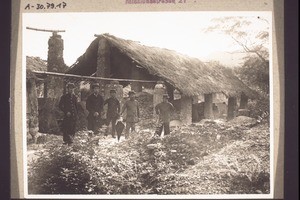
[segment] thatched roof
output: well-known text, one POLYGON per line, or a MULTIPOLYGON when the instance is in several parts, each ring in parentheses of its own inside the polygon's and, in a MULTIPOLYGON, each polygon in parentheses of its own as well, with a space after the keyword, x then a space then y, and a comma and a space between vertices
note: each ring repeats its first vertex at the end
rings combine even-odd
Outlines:
POLYGON ((42 59, 38 57, 34 57, 26 56, 26 78, 36 78, 36 76, 31 72, 34 71, 47 71, 47 61, 43 60, 42 59))
POLYGON ((190 96, 222 92, 229 96, 235 96, 239 95, 243 92, 251 98, 255 98, 256 93, 248 87, 241 81, 237 77, 233 75, 230 69, 218 66, 208 66, 198 59, 183 55, 174 51, 166 49, 141 45, 139 42, 121 39, 108 34, 103 34, 95 39, 84 54, 78 59, 78 61, 67 73, 86 75, 90 75, 96 71, 98 44, 100 38, 105 38, 111 46, 116 48, 142 68, 146 69, 149 74, 159 77, 172 85, 186 95, 190 96))

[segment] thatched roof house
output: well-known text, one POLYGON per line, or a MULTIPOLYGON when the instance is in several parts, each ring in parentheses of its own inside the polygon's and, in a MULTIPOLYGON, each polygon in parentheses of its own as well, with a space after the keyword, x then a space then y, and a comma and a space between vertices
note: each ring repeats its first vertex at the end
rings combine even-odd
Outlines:
POLYGON ((145 46, 137 42, 129 40, 125 40, 108 34, 104 34, 97 37, 90 45, 82 56, 78 58, 77 62, 73 66, 67 73, 89 76, 99 70, 99 52, 101 48, 99 44, 100 40, 105 41, 105 46, 109 46, 110 51, 105 55, 109 54, 109 73, 105 74, 105 77, 116 78, 131 78, 147 80, 163 80, 177 89, 183 94, 187 96, 193 96, 214 93, 223 93, 229 96, 239 96, 243 93, 251 98, 256 98, 256 93, 248 87, 240 80, 232 74, 231 70, 220 66, 208 66, 196 58, 193 58, 176 52, 171 50, 161 48, 145 46), (134 77, 133 78, 132 73, 135 69, 140 71, 140 76, 134 77))
MULTIPOLYGON (((200 96, 204 101, 204 118, 214 118, 213 113, 214 94, 221 94, 226 96, 228 108, 228 119, 234 117, 237 109, 237 97, 240 98, 242 108, 246 107, 248 99, 257 97, 257 94, 234 75, 230 69, 214 64, 207 65, 198 59, 190 57, 168 49, 145 46, 136 41, 126 40, 107 34, 97 35, 97 37, 90 45, 84 54, 78 58, 76 62, 66 73, 84 76, 90 76, 94 75, 98 77, 107 78, 130 79, 126 81, 120 81, 121 85, 125 86, 131 81, 131 86, 137 91, 141 91, 142 85, 146 87, 154 87, 156 81, 164 81, 166 87, 166 91, 174 102, 174 91, 178 90, 181 94, 180 103, 180 119, 185 121, 185 123, 191 123, 192 119, 192 112, 198 112, 192 107, 200 96), (131 80, 155 81, 151 84, 143 82, 137 83, 131 80)), ((154 96, 154 106, 158 103, 159 99, 154 96)))

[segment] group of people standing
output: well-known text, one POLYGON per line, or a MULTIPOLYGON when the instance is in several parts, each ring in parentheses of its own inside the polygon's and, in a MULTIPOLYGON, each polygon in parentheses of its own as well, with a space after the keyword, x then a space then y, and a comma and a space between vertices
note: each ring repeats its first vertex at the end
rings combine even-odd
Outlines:
MULTIPOLYGON (((99 130, 104 124, 108 126, 111 124, 111 134, 113 138, 115 138, 116 130, 116 124, 117 120, 121 117, 126 109, 126 116, 123 120, 126 122, 125 131, 125 138, 128 138, 130 132, 135 132, 135 125, 140 119, 140 111, 138 102, 135 98, 135 91, 128 91, 129 99, 124 104, 121 111, 120 106, 120 102, 116 96, 116 90, 110 90, 110 97, 107 99, 105 101, 100 93, 100 85, 96 83, 92 85, 92 93, 88 97, 86 101, 86 108, 89 113, 87 117, 88 125, 88 130, 92 131, 94 135, 99 134, 99 130), (107 107, 106 120, 102 119, 103 108, 107 103, 107 107)), ((66 87, 66 93, 61 98, 59 104, 59 108, 64 112, 64 118, 62 124, 63 140, 65 144, 72 145, 76 130, 76 123, 78 119, 77 99, 74 93, 75 84, 69 82, 66 87)), ((163 97, 163 102, 156 105, 155 110, 159 116, 157 125, 155 133, 160 136, 164 128, 164 134, 167 135, 170 133, 169 123, 170 121, 170 116, 174 109, 173 105, 168 101, 168 96, 166 93, 163 97)), ((106 131, 105 136, 109 133, 106 131)))

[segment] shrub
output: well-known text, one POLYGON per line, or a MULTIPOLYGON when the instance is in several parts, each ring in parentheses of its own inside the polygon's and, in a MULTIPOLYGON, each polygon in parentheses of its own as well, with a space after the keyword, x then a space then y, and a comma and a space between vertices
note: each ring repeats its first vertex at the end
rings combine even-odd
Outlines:
POLYGON ((240 174, 235 176, 231 178, 231 186, 228 192, 228 193, 245 194, 265 193, 270 193, 270 178, 269 180, 270 175, 268 172, 260 171, 255 171, 250 175, 244 174, 240 174))
POLYGON ((118 158, 120 154, 116 152, 106 154, 104 149, 96 146, 95 141, 89 141, 89 139, 82 135, 78 135, 77 140, 73 146, 58 146, 54 144, 47 150, 40 152, 39 158, 31 163, 28 172, 28 178, 29 194, 128 194, 145 193, 142 189, 142 185, 138 180, 138 169, 142 168, 142 166, 136 166, 136 162, 128 156, 126 152, 122 152, 122 157, 118 158))
MULTIPOLYGON (((73 146, 61 146, 57 145, 57 141, 47 143, 52 145, 40 154, 39 158, 29 166, 28 175, 29 194, 196 194, 193 187, 188 187, 189 184, 199 186, 202 181, 191 173, 191 177, 178 177, 177 174, 184 174, 191 165, 196 165, 201 164, 200 174, 206 166, 216 165, 214 158, 212 161, 203 158, 206 156, 213 155, 225 146, 231 140, 235 140, 238 134, 241 142, 245 136, 242 128, 231 129, 225 125, 213 124, 204 124, 200 126, 181 127, 181 130, 174 131, 168 136, 162 139, 157 137, 152 137, 152 132, 140 132, 136 134, 131 134, 129 139, 112 145, 105 142, 101 136, 91 137, 85 132, 78 132, 73 146), (218 139, 217 135, 222 137, 218 139)), ((250 170, 246 164, 245 173, 237 177, 230 179, 233 185, 247 176, 251 178, 253 188, 261 188, 259 179, 260 180, 262 176, 261 169, 255 166, 250 170)), ((235 145, 236 150, 229 150, 223 154, 219 153, 218 159, 233 154, 237 154, 241 149, 240 145, 235 145)), ((245 188, 248 183, 246 184, 240 183, 241 188, 245 188)), ((251 148, 256 151, 256 146, 252 144, 251 148)), ((260 137, 265 137, 264 135, 255 134, 260 137)), ((255 137, 250 140, 262 139, 255 137)), ((223 169, 222 162, 219 167, 223 169)), ((233 191, 239 188, 232 188, 233 191)), ((245 152, 248 148, 244 148, 245 152)))
MULTIPOLYGON (((250 101, 248 105, 248 109, 252 112, 250 112, 250 117, 255 118, 259 118, 259 116, 261 116, 265 113, 270 113, 270 103, 268 98, 261 97, 261 98, 254 100, 250 101)), ((267 118, 266 118, 267 120, 269 119, 267 118)))
POLYGON ((94 173, 93 166, 90 165, 90 160, 86 154, 82 154, 76 151, 72 151, 72 147, 64 146, 60 147, 54 146, 47 151, 41 152, 39 158, 33 163, 29 169, 28 180, 29 194, 86 194, 91 193, 94 189, 93 179, 94 173))

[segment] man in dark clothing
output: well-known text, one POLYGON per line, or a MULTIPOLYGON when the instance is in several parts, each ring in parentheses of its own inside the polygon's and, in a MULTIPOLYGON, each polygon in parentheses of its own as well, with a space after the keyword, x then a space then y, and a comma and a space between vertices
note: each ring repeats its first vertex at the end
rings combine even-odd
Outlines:
POLYGON ((120 109, 120 103, 118 99, 116 97, 116 90, 110 90, 110 93, 111 97, 104 101, 104 105, 108 104, 107 114, 107 118, 106 121, 108 127, 111 122, 112 124, 112 137, 115 138, 115 129, 116 121, 119 117, 120 109))
POLYGON ((126 101, 122 109, 121 114, 126 110, 126 120, 125 134, 125 138, 127 138, 129 134, 129 130, 131 129, 131 132, 135 131, 135 122, 136 124, 139 120, 140 115, 139 110, 139 106, 137 100, 135 100, 135 92, 133 91, 131 91, 127 94, 129 94, 129 100, 126 101))
POLYGON ((74 87, 75 87, 73 83, 69 83, 66 87, 67 93, 61 97, 59 104, 59 108, 64 112, 64 118, 62 124, 63 140, 65 145, 66 144, 70 145, 73 143, 73 139, 75 135, 76 127, 76 122, 78 117, 77 100, 77 99, 74 93, 74 87))
POLYGON ((159 115, 158 124, 155 133, 160 136, 162 132, 163 128, 164 130, 164 135, 166 135, 170 134, 170 117, 171 115, 174 111, 175 110, 173 105, 168 101, 168 97, 169 98, 167 94, 164 94, 163 97, 163 102, 160 103, 155 106, 156 115, 157 114, 159 115))
POLYGON ((88 121, 88 130, 94 131, 93 132, 94 134, 98 134, 98 128, 99 128, 102 126, 100 125, 101 121, 101 113, 103 110, 103 97, 99 94, 100 92, 100 87, 98 83, 92 85, 92 87, 93 92, 87 99, 86 104, 86 108, 89 112, 87 119, 88 121))

